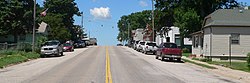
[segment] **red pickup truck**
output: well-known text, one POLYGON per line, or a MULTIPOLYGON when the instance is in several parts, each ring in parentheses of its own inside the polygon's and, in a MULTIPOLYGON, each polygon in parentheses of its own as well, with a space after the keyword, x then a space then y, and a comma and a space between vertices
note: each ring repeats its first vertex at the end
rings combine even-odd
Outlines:
POLYGON ((156 51, 156 59, 160 59, 158 58, 160 57, 162 61, 166 58, 168 58, 168 60, 172 60, 177 59, 177 61, 181 61, 182 53, 181 49, 179 48, 178 47, 175 43, 161 43, 157 50, 156 51))

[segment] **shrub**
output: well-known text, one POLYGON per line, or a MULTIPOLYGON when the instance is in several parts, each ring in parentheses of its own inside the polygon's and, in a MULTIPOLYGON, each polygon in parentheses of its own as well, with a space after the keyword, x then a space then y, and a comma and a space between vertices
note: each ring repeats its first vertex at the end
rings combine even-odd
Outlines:
POLYGON ((27 53, 23 53, 22 56, 24 56, 29 59, 35 59, 40 57, 40 55, 34 52, 29 52, 27 53))
POLYGON ((190 50, 187 48, 183 48, 182 51, 184 53, 190 53, 190 50))
POLYGON ((9 55, 18 54, 18 51, 16 50, 1 50, 0 53, 2 55, 9 55))
POLYGON ((250 53, 248 53, 247 56, 247 65, 250 71, 250 53))

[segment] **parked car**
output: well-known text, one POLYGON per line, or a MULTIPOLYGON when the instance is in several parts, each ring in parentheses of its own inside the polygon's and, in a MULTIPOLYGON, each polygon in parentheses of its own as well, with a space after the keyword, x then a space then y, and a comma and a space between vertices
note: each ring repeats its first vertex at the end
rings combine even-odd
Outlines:
POLYGON ((95 38, 90 38, 89 41, 90 41, 89 45, 97 45, 97 39, 95 38))
POLYGON ((63 46, 63 51, 70 51, 70 52, 74 51, 74 46, 70 43, 65 43, 63 44, 64 48, 63 46))
POLYGON ((117 46, 124 46, 121 44, 117 44, 117 46))
POLYGON ((77 48, 81 48, 86 47, 86 43, 84 41, 80 40, 76 41, 75 40, 74 47, 77 48))
POLYGON ((141 50, 142 52, 142 45, 146 44, 145 43, 145 41, 141 41, 137 44, 136 49, 136 50, 140 52, 141 50))
POLYGON ((45 57, 49 55, 62 56, 63 56, 63 45, 57 40, 50 40, 52 41, 47 41, 42 45, 41 50, 41 54, 40 52, 41 56, 40 54, 41 57, 45 57))
POLYGON ((160 57, 162 61, 166 58, 169 58, 167 59, 171 60, 177 59, 177 61, 181 61, 182 53, 181 49, 177 47, 178 46, 174 43, 161 43, 157 50, 156 55, 156 59, 160 59, 158 58, 160 57))
POLYGON ((155 54, 157 49, 157 46, 155 42, 146 42, 143 46, 142 44, 142 49, 143 47, 142 52, 146 54, 151 53, 155 54))
POLYGON ((139 41, 135 41, 134 43, 133 41, 133 46, 134 50, 138 49, 136 48, 138 43, 139 43, 139 41))

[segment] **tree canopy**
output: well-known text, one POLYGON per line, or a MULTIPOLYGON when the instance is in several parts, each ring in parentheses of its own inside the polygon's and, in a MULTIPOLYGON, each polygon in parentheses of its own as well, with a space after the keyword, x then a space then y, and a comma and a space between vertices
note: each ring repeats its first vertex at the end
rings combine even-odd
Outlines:
MULTIPOLYGON (((42 22, 43 21, 47 23, 50 27, 51 28, 49 32, 48 39, 56 39, 61 41, 70 40, 68 39, 75 40, 80 39, 81 35, 83 35, 84 31, 83 31, 82 27, 78 27, 77 26, 73 24, 74 22, 73 16, 75 15, 79 16, 81 15, 78 8, 76 3, 72 0, 46 0, 43 7, 40 7, 37 3, 36 10, 36 30, 39 26, 38 24, 42 22), (46 16, 41 16, 40 13, 44 11, 44 10, 48 8, 46 16), (76 32, 76 26, 77 30, 76 32)), ((17 36, 20 34, 27 34, 32 33, 33 25, 33 10, 34 0, 1 0, 0 3, 0 35, 6 35, 10 34, 14 36, 15 43, 16 41, 17 43, 17 36)))
POLYGON ((144 29, 148 23, 149 24, 151 25, 151 11, 149 10, 143 10, 145 11, 133 13, 129 15, 125 15, 121 17, 121 18, 118 22, 118 27, 120 32, 119 33, 117 37, 117 38, 119 41, 123 41, 128 40, 128 29, 129 27, 130 38, 131 36, 131 30, 134 30, 138 28, 142 28, 144 29))

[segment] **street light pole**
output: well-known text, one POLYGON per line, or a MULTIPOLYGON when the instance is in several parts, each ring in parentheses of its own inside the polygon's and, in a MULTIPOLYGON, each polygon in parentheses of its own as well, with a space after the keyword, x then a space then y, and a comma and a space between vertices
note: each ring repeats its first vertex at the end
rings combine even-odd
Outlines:
POLYGON ((155 41, 155 37, 154 26, 154 1, 152 0, 152 26, 153 30, 152 28, 153 32, 153 41, 155 41))
POLYGON ((83 29, 83 20, 84 16, 83 18, 83 12, 81 12, 82 19, 81 22, 81 26, 83 29))
POLYGON ((35 27, 36 24, 35 20, 36 22, 36 0, 34 0, 34 4, 33 17, 33 30, 32 43, 32 52, 36 51, 35 50, 35 29, 36 25, 35 27))

